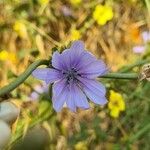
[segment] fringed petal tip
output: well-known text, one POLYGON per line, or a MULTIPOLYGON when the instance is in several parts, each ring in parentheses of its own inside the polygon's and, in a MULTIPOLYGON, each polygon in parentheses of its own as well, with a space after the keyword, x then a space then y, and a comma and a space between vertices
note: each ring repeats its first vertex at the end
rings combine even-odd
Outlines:
POLYGON ((84 50, 84 43, 82 41, 78 40, 74 41, 73 40, 71 47, 69 47, 73 50, 74 49, 75 50, 76 49, 80 50, 84 50))

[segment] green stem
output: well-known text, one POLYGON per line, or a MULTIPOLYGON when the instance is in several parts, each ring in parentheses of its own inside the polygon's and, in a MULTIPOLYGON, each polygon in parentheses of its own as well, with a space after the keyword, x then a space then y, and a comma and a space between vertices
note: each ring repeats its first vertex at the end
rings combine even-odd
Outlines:
POLYGON ((48 65, 49 63, 49 61, 47 60, 38 60, 36 61, 29 66, 22 74, 9 84, 0 89, 0 96, 2 96, 10 92, 15 89, 15 88, 21 84, 30 76, 34 69, 35 70, 38 66, 43 65, 48 65))
POLYGON ((138 74, 136 73, 110 73, 108 74, 107 74, 103 76, 99 77, 101 78, 105 78, 118 79, 124 79, 130 80, 134 79, 132 80, 137 79, 138 79, 138 74))
MULTIPOLYGON (((27 79, 36 68, 41 65, 48 65, 49 63, 49 61, 47 60, 38 60, 36 61, 29 66, 22 74, 9 84, 0 89, 0 96, 2 96, 12 91, 13 90, 27 79)), ((134 79, 138 79, 138 74, 134 73, 109 73, 109 74, 102 76, 99 78, 104 78, 119 79, 126 79, 130 80, 134 79)))

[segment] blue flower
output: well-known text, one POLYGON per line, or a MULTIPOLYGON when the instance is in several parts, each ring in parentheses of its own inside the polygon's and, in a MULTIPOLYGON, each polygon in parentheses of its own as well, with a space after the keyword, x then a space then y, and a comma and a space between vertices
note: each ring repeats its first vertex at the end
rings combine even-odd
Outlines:
POLYGON ((52 59, 52 64, 53 68, 39 68, 33 71, 33 76, 41 80, 43 80, 48 84, 54 83, 53 85, 52 92, 53 96, 52 97, 53 106, 56 111, 59 112, 62 108, 65 103, 70 110, 74 112, 76 111, 76 108, 88 109, 89 108, 89 104, 87 98, 88 98, 93 102, 100 105, 103 105, 107 103, 107 101, 105 97, 106 91, 105 87, 99 82, 94 79, 97 77, 106 74, 107 70, 108 70, 106 66, 103 61, 96 59, 92 54, 88 52, 84 49, 84 45, 82 41, 74 41, 69 49, 64 50, 61 54, 57 51, 53 54, 52 59))

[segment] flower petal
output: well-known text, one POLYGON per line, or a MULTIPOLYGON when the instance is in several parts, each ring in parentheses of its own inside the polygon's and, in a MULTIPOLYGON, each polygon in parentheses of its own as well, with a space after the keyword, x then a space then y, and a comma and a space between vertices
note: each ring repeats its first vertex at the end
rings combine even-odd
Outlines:
POLYGON ((53 89, 53 99, 52 97, 53 105, 54 109, 58 112, 61 111, 62 108, 65 102, 66 101, 69 94, 68 90, 69 91, 67 86, 66 84, 66 80, 61 80, 57 82, 55 84, 54 82, 53 89))
POLYGON ((107 73, 108 72, 108 68, 106 66, 102 61, 98 60, 99 61, 96 61, 90 64, 84 68, 83 67, 81 71, 78 72, 80 73, 82 77, 87 77, 85 78, 93 79, 99 76, 101 76, 107 73))
POLYGON ((90 107, 86 97, 79 87, 76 85, 72 83, 70 86, 69 93, 69 95, 67 99, 66 103, 68 107, 71 111, 76 112, 76 107, 78 107, 84 109, 88 109, 90 107))
POLYGON ((80 78, 79 81, 80 79, 82 89, 91 101, 92 101, 97 104, 102 105, 106 104, 107 102, 106 98, 105 97, 106 90, 104 86, 100 83, 97 81, 89 79, 80 78))
POLYGON ((79 74, 81 74, 83 78, 84 77, 88 78, 93 79, 101 75, 103 75, 107 73, 108 71, 108 69, 105 64, 102 60, 98 60, 91 57, 91 60, 90 57, 88 56, 86 57, 89 57, 89 59, 87 59, 89 61, 86 61, 86 59, 87 58, 82 58, 84 59, 80 61, 80 65, 81 64, 79 68, 79 72, 78 70, 79 74))
POLYGON ((71 104, 71 102, 68 101, 72 101, 72 105, 73 105, 74 102, 74 106, 75 105, 80 108, 84 109, 88 109, 90 107, 86 97, 85 95, 81 90, 76 84, 72 84, 71 88, 70 89, 70 99, 67 100, 67 106, 70 102, 71 104))
POLYGON ((119 117, 119 113, 120 113, 119 109, 115 108, 111 110, 110 111, 110 115, 115 118, 118 118, 119 117))
POLYGON ((41 80, 43 80, 47 83, 52 83, 60 79, 61 79, 62 76, 60 72, 54 69, 46 68, 38 68, 32 72, 32 75, 37 78, 41 80))
POLYGON ((74 41, 71 46, 70 49, 73 51, 75 51, 78 52, 76 51, 81 52, 84 50, 84 43, 82 41, 78 40, 76 41, 74 41))
POLYGON ((67 107, 71 110, 71 111, 76 112, 76 107, 75 102, 73 98, 72 91, 71 93, 72 89, 72 84, 70 84, 69 86, 68 84, 69 91, 68 96, 66 102, 67 107))
POLYGON ((69 95, 66 102, 67 106, 71 111, 76 112, 76 105, 74 100, 71 94, 71 92, 69 92, 69 95))
MULTIPOLYGON (((61 55, 61 60, 63 65, 62 69, 63 67, 63 70, 65 70, 69 69, 72 65, 72 60, 71 53, 72 53, 71 49, 65 49, 61 55)), ((73 59, 74 59, 74 58, 73 57, 73 59)))
POLYGON ((94 56, 89 52, 85 51, 83 51, 80 56, 80 58, 77 65, 76 66, 78 70, 79 70, 90 64, 96 60, 94 56))
POLYGON ((57 52, 54 53, 52 57, 52 65, 55 69, 56 68, 60 70, 63 70, 68 69, 71 65, 73 68, 74 64, 76 64, 77 63, 80 55, 83 52, 84 48, 84 43, 81 41, 74 41, 71 46, 70 49, 66 49, 61 53, 63 54, 60 54, 57 52))
POLYGON ((62 71, 66 70, 70 67, 71 63, 71 56, 70 58, 71 53, 71 49, 66 49, 61 53, 63 54, 60 54, 57 52, 54 53, 52 57, 52 65, 53 67, 58 69, 62 71))
POLYGON ((58 69, 61 70, 62 68, 61 58, 61 54, 57 51, 53 53, 52 58, 52 65, 53 67, 58 69))
POLYGON ((78 63, 80 59, 81 55, 84 51, 84 45, 82 41, 74 41, 70 48, 71 49, 65 49, 67 50, 63 51, 62 56, 62 60, 64 63, 66 67, 67 68, 71 67, 75 67, 78 63))

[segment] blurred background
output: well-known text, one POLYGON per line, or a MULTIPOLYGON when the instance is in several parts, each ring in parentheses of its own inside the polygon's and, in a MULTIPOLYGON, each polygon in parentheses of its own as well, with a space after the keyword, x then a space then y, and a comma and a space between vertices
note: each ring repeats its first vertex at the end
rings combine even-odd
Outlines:
MULTIPOLYGON (((40 59, 48 59, 52 56, 53 49, 58 49, 65 46, 73 40, 83 40, 86 46, 87 50, 91 51, 96 57, 104 60, 112 72, 117 72, 126 66, 141 60, 146 60, 150 58, 150 34, 149 30, 150 24, 150 9, 149 0, 58 0, 0 0, 0 88, 12 81, 18 76, 34 61, 40 59)), ((20 114, 14 122, 8 125, 11 129, 11 137, 8 144, 6 144, 4 149, 23 150, 84 150, 150 150, 150 97, 149 93, 150 89, 150 82, 145 81, 141 82, 130 80, 101 79, 107 89, 107 94, 108 104, 103 107, 90 103, 91 107, 89 110, 78 110, 77 113, 73 113, 69 110, 65 108, 59 113, 55 113, 51 105, 51 98, 49 89, 44 83, 37 80, 30 76, 27 80, 10 94, 6 95, 3 99, 11 102, 20 109, 20 114)), ((135 67, 132 71, 139 72, 139 68, 135 67)))

